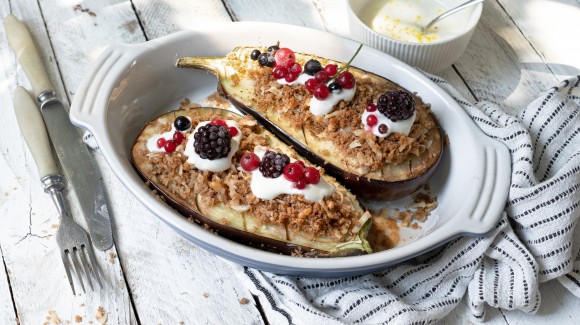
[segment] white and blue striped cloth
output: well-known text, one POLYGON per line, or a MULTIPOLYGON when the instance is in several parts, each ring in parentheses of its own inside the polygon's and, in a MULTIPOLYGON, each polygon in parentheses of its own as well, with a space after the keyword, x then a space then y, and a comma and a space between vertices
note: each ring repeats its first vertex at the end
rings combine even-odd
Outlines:
POLYGON ((506 144, 512 155, 512 182, 505 211, 496 227, 488 236, 480 238, 464 237, 456 239, 427 254, 386 270, 372 274, 332 279, 320 279, 280 276, 240 266, 238 275, 258 298, 271 324, 429 324, 440 320, 458 305, 466 294, 474 321, 485 321, 485 305, 534 313, 540 305, 539 283, 556 278, 576 296, 580 297, 580 231, 578 227, 580 196, 580 76, 570 79, 544 93, 517 116, 508 115, 498 106, 483 102, 472 105, 465 100, 445 81, 435 77, 430 77, 457 100, 486 134, 506 144))

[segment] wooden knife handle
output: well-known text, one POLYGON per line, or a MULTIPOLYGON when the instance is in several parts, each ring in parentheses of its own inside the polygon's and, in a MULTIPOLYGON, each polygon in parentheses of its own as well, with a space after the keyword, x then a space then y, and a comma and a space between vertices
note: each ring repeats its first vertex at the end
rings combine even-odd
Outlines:
POLYGON ((4 20, 4 25, 8 41, 8 42, 15 53, 17 59, 23 68, 34 89, 34 94, 37 96, 46 91, 52 91, 54 90, 49 80, 45 69, 38 51, 31 36, 26 26, 13 15, 8 15, 4 20))
POLYGON ((35 161, 39 174, 41 180, 48 175, 58 174, 59 172, 51 149, 51 145, 40 109, 34 100, 24 88, 20 86, 16 88, 14 96, 14 107, 19 127, 30 150, 35 161))

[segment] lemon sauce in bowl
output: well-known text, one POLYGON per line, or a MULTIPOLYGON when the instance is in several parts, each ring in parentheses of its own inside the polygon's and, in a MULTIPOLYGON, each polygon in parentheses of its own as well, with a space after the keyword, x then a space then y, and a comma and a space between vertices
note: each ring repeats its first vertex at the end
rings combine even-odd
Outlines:
POLYGON ((369 2, 360 13, 360 19, 370 28, 376 32, 384 36, 401 41, 416 43, 428 43, 445 40, 458 35, 459 32, 463 30, 466 22, 462 19, 454 19, 454 17, 450 17, 441 21, 426 33, 421 32, 421 26, 425 26, 432 19, 447 10, 453 7, 436 0, 381 0, 369 2))

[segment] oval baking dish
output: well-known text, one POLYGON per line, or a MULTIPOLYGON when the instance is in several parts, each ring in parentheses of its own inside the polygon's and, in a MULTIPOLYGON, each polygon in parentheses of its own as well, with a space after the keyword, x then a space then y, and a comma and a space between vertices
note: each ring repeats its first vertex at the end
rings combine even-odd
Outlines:
POLYGON ((217 235, 189 221, 157 198, 147 188, 131 164, 131 146, 142 128, 155 117, 179 106, 179 102, 186 97, 195 102, 207 97, 217 89, 215 77, 203 71, 194 71, 175 68, 177 58, 188 56, 222 56, 240 44, 272 45, 283 36, 285 47, 346 62, 358 46, 356 42, 328 33, 307 28, 280 24, 244 22, 213 25, 191 31, 177 33, 142 44, 110 46, 98 57, 76 92, 69 114, 73 123, 92 132, 107 162, 121 182, 149 209, 178 233, 202 248, 240 264, 276 273, 309 276, 331 277, 372 272, 402 261, 434 248, 457 236, 468 234, 484 234, 495 225, 504 207, 510 182, 510 157, 507 148, 500 143, 485 136, 456 102, 433 82, 413 68, 379 51, 364 46, 352 65, 385 77, 416 93, 428 103, 448 137, 449 145, 434 176, 429 183, 432 194, 438 198, 438 208, 431 214, 429 227, 425 226, 415 237, 389 250, 367 255, 332 258, 332 264, 328 260, 279 255, 240 244, 217 235))

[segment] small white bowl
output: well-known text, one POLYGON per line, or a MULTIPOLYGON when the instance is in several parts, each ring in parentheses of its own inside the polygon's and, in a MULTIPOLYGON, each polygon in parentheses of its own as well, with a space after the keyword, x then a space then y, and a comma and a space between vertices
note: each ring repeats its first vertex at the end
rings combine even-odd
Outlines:
MULTIPOLYGON (((360 42, 389 54, 410 65, 432 73, 438 72, 448 67, 458 59, 466 48, 481 16, 482 8, 481 3, 466 9, 442 20, 440 24, 448 23, 452 20, 455 25, 460 27, 452 33, 456 35, 429 42, 419 43, 398 40, 385 36, 375 31, 364 22, 365 9, 369 11, 369 6, 377 6, 385 1, 367 0, 347 0, 348 13, 351 37, 360 42)), ((447 9, 452 8, 464 2, 465 0, 446 1, 447 9)))

